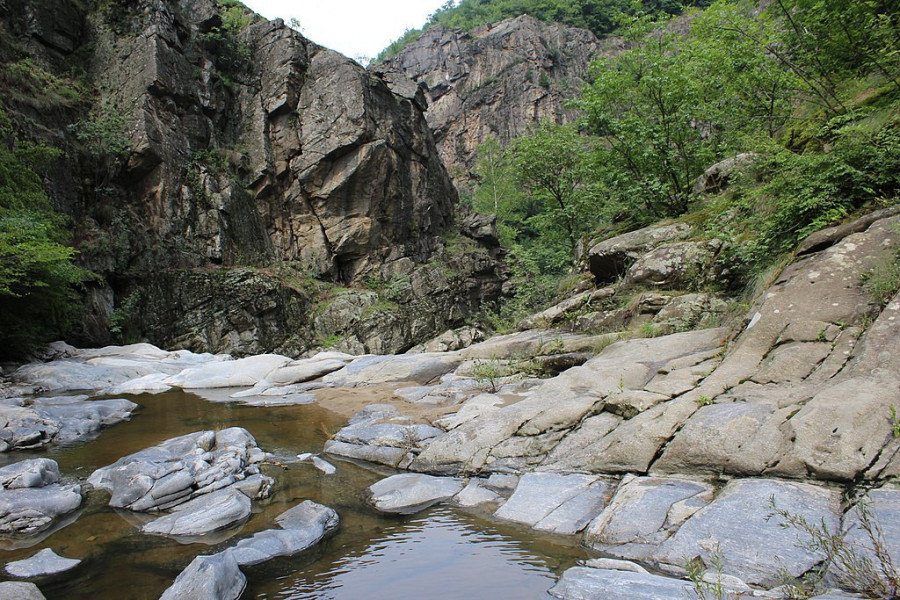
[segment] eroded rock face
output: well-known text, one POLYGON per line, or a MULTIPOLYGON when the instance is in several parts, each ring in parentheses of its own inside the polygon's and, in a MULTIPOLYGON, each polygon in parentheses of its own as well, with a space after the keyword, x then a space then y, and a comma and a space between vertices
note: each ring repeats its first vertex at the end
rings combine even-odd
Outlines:
POLYGON ((611 39, 601 43, 590 31, 554 24, 548 24, 526 15, 477 28, 470 33, 438 26, 431 28, 394 58, 371 68, 390 81, 398 79, 391 71, 398 71, 423 87, 428 105, 427 119, 437 141, 441 157, 450 170, 467 179, 465 173, 473 167, 476 147, 489 136, 504 144, 527 132, 529 126, 543 120, 561 122, 573 120, 575 114, 564 107, 565 101, 577 95, 586 79, 591 59, 618 47, 619 40, 611 39))
POLYGON ((452 298, 430 285, 424 294, 399 297, 403 309, 394 321, 367 319, 346 331, 315 331, 309 315, 318 298, 302 281, 310 276, 335 286, 410 276, 444 253, 442 235, 452 230, 457 194, 442 164, 416 94, 393 93, 387 83, 345 57, 310 42, 279 20, 269 22, 247 11, 247 24, 217 37, 223 10, 214 0, 140 0, 110 9, 65 5, 59 10, 36 10, 37 0, 31 0, 0 17, 0 29, 50 71, 75 52, 99 93, 95 106, 61 124, 48 117, 16 119, 38 137, 51 130, 56 146, 73 141, 66 125, 78 119, 121 117, 123 125, 108 133, 129 147, 121 159, 89 156, 97 148, 86 148, 79 162, 67 160, 59 170, 69 196, 54 199, 74 215, 82 260, 111 283, 92 287, 92 317, 83 334, 95 343, 114 308, 128 307, 130 335, 145 335, 162 345, 245 354, 277 350, 297 356, 334 333, 357 338, 360 351, 397 352, 457 325, 485 299, 499 294, 500 273, 489 235, 460 261, 446 256, 452 298), (377 349, 378 338, 390 339, 377 349))

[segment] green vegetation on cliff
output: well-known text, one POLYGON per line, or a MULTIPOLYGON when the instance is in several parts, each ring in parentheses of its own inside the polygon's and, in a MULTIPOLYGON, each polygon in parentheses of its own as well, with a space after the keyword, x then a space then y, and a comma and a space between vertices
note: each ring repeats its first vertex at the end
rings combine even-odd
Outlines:
POLYGON ((42 186, 40 173, 60 152, 43 145, 18 140, 12 133, 9 118, 0 110, 0 356, 11 356, 30 349, 33 345, 48 341, 49 336, 57 335, 65 323, 70 302, 69 293, 82 279, 84 271, 73 264, 75 250, 68 246, 63 217, 54 211, 50 201, 42 186))
POLYGON ((398 54, 405 46, 419 38, 424 31, 435 25, 466 30, 527 14, 545 22, 554 22, 587 29, 599 36, 614 32, 625 19, 639 15, 679 14, 683 9, 682 5, 695 6, 709 5, 709 0, 696 0, 685 2, 673 0, 449 0, 432 14, 421 29, 411 29, 391 44, 376 58, 376 62, 398 54))
POLYGON ((668 218, 688 219, 703 236, 726 241, 726 256, 737 284, 764 269, 810 233, 858 212, 896 202, 900 182, 900 24, 889 3, 830 0, 776 0, 761 7, 755 2, 720 0, 701 13, 669 23, 641 16, 623 30, 628 49, 595 62, 592 80, 575 104, 582 116, 577 127, 543 124, 505 148, 483 146, 476 171, 482 182, 474 197, 475 210, 497 213, 507 246, 520 261, 518 295, 510 307, 533 309, 554 292, 553 284, 571 265, 571 254, 561 251, 594 228, 594 239, 668 218), (711 165, 731 158, 720 181, 700 191, 696 183, 711 165), (532 290, 537 281, 544 287, 539 295, 532 290), (556 262, 533 260, 555 255, 556 262))

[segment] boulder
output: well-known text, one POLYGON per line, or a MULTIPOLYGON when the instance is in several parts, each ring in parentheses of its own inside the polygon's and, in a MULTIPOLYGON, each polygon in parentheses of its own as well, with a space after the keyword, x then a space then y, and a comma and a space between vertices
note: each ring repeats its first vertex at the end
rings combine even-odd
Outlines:
POLYGON ((420 511, 439 502, 450 499, 462 490, 464 484, 461 480, 454 478, 437 477, 419 474, 399 474, 380 480, 368 488, 369 497, 368 501, 378 512, 393 514, 412 514, 420 511))
POLYGON ((715 281, 717 274, 715 270, 715 261, 722 244, 718 239, 701 242, 681 242, 664 244, 648 252, 637 259, 627 272, 626 283, 638 285, 649 285, 679 289, 684 289, 709 281, 715 281))
POLYGON ((307 500, 288 510, 276 517, 276 522, 282 529, 268 529, 255 534, 251 537, 240 541, 225 553, 232 554, 240 566, 255 565, 279 556, 292 556, 315 545, 339 526, 339 518, 335 510, 307 500))
POLYGON ((109 426, 130 418, 132 412, 137 408, 137 404, 124 399, 87 400, 87 396, 72 396, 73 397, 38 398, 18 406, 0 405, 0 423, 5 423, 0 429, 0 451, 19 450, 41 447, 53 443, 70 443, 83 440, 96 434, 101 428, 109 426))
POLYGON ((235 387, 252 386, 264 379, 272 372, 282 368, 293 361, 289 357, 271 354, 264 354, 231 361, 217 361, 187 369, 165 381, 172 386, 188 389, 235 387))
POLYGON ((194 499, 176 506, 171 513, 160 517, 140 528, 145 533, 173 537, 198 537, 235 526, 247 520, 251 513, 251 501, 249 497, 236 489, 229 487, 194 499))
POLYGON ((164 591, 159 600, 182 600, 190 598, 192 600, 238 600, 246 587, 246 579, 233 555, 228 550, 211 556, 198 556, 179 574, 172 585, 164 591))
POLYGON ((423 353, 392 356, 370 356, 358 358, 342 369, 325 376, 323 382, 343 386, 352 386, 405 381, 426 384, 453 370, 462 360, 456 353, 423 353))
POLYGON ((53 575, 69 571, 80 564, 81 560, 64 558, 58 555, 49 548, 45 548, 29 558, 8 563, 4 570, 11 576, 23 579, 32 579, 49 575, 53 575))
POLYGON ((258 464, 267 458, 267 454, 258 448, 253 437, 243 428, 232 427, 218 431, 202 431, 178 437, 122 458, 112 465, 96 470, 87 480, 91 486, 111 492, 110 506, 145 512, 154 512, 171 508, 192 499, 226 487, 258 473, 258 464))
POLYGON ((709 167, 694 183, 693 190, 694 194, 711 194, 718 193, 726 189, 731 178, 742 170, 751 166, 758 156, 752 152, 746 152, 720 161, 709 167))
POLYGON ((690 233, 691 227, 683 222, 660 226, 652 226, 637 230, 602 241, 591 246, 588 252, 588 262, 590 271, 594 276, 597 283, 601 285, 612 283, 621 277, 625 276, 632 264, 649 251, 663 243, 670 242, 685 238, 690 233))
POLYGON ((5 581, 0 583, 0 600, 46 600, 46 598, 35 584, 26 582, 15 582, 5 581))
POLYGON ((82 499, 80 485, 59 484, 59 470, 56 462, 49 459, 28 459, 0 468, 0 534, 31 535, 48 529, 63 516, 72 512, 81 505, 82 499))

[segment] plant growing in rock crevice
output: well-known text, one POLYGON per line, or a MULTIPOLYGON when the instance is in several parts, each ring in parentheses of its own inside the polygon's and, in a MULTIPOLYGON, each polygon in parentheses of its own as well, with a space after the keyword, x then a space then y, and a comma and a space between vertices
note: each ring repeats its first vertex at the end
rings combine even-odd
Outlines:
POLYGON ((889 553, 883 530, 865 497, 858 500, 855 505, 858 526, 870 548, 864 548, 848 539, 849 530, 834 532, 823 522, 819 524, 811 523, 803 517, 777 507, 773 497, 770 501, 773 516, 780 516, 784 521, 782 527, 792 527, 806 534, 809 540, 801 543, 802 547, 823 555, 824 559, 816 568, 799 579, 795 579, 786 585, 791 598, 810 598, 823 590, 826 576, 835 578, 840 587, 864 594, 867 598, 882 598, 893 599, 900 598, 900 574, 889 553))

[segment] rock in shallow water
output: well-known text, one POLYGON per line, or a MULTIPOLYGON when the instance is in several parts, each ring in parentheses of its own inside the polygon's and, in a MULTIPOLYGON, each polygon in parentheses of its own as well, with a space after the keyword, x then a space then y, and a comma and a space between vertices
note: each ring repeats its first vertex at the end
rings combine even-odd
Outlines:
POLYGON ((64 558, 56 554, 50 548, 46 548, 27 559, 12 562, 7 564, 5 569, 7 573, 17 578, 30 579, 64 572, 72 569, 80 564, 81 560, 64 558))
POLYGON ((368 488, 370 496, 369 503, 377 510, 384 513, 399 514, 413 514, 437 503, 451 498, 462 490, 463 482, 459 479, 407 473, 395 475, 381 480, 372 485, 368 488))
POLYGON ((46 600, 46 598, 35 584, 24 582, 10 582, 0 582, 0 600, 46 600))
POLYGON ((217 431, 202 431, 171 439, 123 458, 112 465, 96 470, 87 481, 91 486, 111 492, 110 506, 138 511, 153 512, 174 507, 196 497, 224 488, 259 472, 258 466, 268 455, 258 448, 253 437, 243 428, 233 427, 217 431))
POLYGON ((80 506, 82 499, 80 485, 60 485, 58 465, 50 459, 30 459, 0 468, 0 533, 29 535, 45 530, 61 517, 75 510, 80 506))
POLYGON ((0 451, 37 448, 53 442, 72 442, 84 439, 96 433, 103 427, 109 426, 129 418, 132 412, 137 408, 137 404, 124 399, 115 399, 88 401, 86 396, 54 398, 37 398, 28 405, 23 401, 21 406, 0 405, 0 423, 5 423, 0 429, 0 451))
POLYGON ((234 526, 246 520, 251 515, 251 501, 248 496, 232 487, 229 487, 194 499, 177 506, 172 513, 161 517, 143 526, 141 530, 145 533, 176 537, 201 536, 234 526))
POLYGON ((246 579, 232 553, 228 550, 211 556, 198 556, 178 576, 173 584, 161 596, 159 600, 237 600, 243 592, 246 585, 246 579))
POLYGON ((233 554, 238 564, 242 566, 258 564, 279 556, 292 556, 316 544, 339 526, 339 517, 333 509, 307 500, 276 517, 276 522, 282 528, 265 530, 239 542, 226 552, 233 554))

